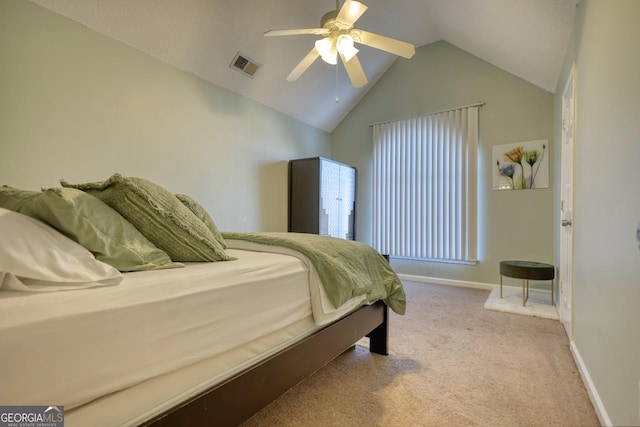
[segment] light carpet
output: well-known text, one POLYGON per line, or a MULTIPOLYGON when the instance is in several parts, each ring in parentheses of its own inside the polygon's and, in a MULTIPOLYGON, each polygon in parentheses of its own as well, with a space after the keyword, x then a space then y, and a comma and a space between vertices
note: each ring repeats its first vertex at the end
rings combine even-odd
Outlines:
POLYGON ((569 349, 569 341, 560 322, 552 320, 485 310, 483 306, 489 292, 484 290, 420 283, 404 282, 407 295, 407 314, 403 317, 390 312, 390 356, 372 355, 364 345, 356 345, 355 350, 346 352, 286 393, 246 422, 242 427, 389 426, 455 426, 519 427, 524 426, 597 426, 599 422, 569 349))
POLYGON ((529 297, 524 307, 522 304, 522 291, 511 288, 503 287, 503 297, 500 299, 500 289, 496 288, 492 290, 484 305, 485 309, 497 311, 530 316, 556 320, 559 319, 557 308, 550 304, 550 295, 539 295, 535 292, 529 292, 529 297))

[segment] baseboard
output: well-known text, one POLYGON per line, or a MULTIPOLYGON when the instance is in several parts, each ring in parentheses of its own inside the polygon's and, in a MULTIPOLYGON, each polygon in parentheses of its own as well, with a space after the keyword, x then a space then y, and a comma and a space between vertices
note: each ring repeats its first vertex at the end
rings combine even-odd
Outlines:
POLYGON ((606 426, 613 426, 601 399, 594 384, 587 368, 574 341, 571 341, 570 345, 570 349, 588 393, 601 425, 606 426))
MULTIPOLYGON (((398 274, 398 277, 402 280, 414 282, 418 282, 436 284, 451 286, 471 288, 487 290, 491 290, 495 288, 500 288, 499 284, 465 281, 432 277, 402 274, 398 274)), ((550 296, 550 290, 530 288, 528 292, 532 295, 537 295, 543 297, 550 296)), ((522 289, 521 286, 502 285, 504 288, 513 290, 522 289)))
POLYGON ((464 281, 432 277, 411 275, 403 274, 398 274, 398 276, 401 280, 405 280, 415 282, 419 282, 437 284, 461 287, 481 289, 490 290, 499 285, 478 282, 464 281))

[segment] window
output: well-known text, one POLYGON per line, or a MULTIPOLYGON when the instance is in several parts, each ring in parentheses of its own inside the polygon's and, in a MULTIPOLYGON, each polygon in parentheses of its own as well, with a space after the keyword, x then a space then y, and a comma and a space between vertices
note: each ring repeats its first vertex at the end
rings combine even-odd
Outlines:
POLYGON ((475 263, 477 256, 477 183, 478 117, 479 104, 438 113, 422 117, 373 125, 374 151, 373 198, 373 246, 380 252, 396 257, 447 262, 475 263))

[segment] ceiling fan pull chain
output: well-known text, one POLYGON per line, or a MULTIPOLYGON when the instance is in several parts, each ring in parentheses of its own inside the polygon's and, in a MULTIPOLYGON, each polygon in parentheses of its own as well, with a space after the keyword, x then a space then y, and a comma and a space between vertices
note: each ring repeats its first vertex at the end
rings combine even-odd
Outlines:
POLYGON ((338 68, 339 68, 337 64, 336 65, 336 96, 335 100, 336 104, 339 103, 339 99, 338 78, 338 68))

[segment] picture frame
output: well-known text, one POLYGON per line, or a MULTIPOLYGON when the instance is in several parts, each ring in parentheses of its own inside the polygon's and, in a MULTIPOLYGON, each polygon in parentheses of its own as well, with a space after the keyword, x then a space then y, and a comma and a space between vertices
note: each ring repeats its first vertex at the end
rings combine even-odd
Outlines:
POLYGON ((492 162, 493 190, 521 190, 549 188, 549 154, 550 150, 548 138, 529 141, 497 145, 492 146, 492 162))

